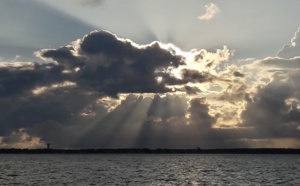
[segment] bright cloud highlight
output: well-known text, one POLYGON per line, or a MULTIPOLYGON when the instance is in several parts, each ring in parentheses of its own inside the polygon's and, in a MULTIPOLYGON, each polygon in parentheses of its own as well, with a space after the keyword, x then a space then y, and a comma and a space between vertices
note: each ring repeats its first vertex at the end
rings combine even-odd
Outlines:
POLYGON ((217 4, 210 3, 210 4, 205 5, 205 8, 206 12, 202 15, 198 17, 201 20, 210 20, 216 17, 218 13, 219 14, 220 13, 220 9, 217 4))

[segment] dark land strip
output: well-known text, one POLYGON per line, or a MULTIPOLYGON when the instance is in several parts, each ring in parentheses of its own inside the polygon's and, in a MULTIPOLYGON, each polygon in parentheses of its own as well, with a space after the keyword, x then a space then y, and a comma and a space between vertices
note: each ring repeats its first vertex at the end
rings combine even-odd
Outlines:
POLYGON ((0 154, 300 154, 300 149, 282 148, 244 148, 222 149, 202 149, 198 148, 194 149, 157 149, 139 148, 105 149, 16 149, 12 148, 10 149, 0 149, 0 154))

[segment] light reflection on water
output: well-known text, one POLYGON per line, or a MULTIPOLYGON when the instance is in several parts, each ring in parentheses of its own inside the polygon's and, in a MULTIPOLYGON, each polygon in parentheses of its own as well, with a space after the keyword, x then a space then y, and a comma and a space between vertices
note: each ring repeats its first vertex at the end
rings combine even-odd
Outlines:
POLYGON ((300 185, 300 155, 236 155, 232 154, 224 155, 194 154, 195 155, 172 154, 120 154, 80 154, 66 155, 62 154, 42 155, 23 155, 19 154, 15 155, 2 154, 0 157, 0 185, 277 185, 300 185))

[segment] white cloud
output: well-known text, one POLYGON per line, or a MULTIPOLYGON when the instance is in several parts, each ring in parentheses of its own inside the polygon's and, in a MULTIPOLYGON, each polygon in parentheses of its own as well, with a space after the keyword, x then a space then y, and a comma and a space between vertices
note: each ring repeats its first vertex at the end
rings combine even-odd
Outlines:
POLYGON ((214 18, 220 11, 219 7, 218 6, 218 5, 211 3, 207 5, 205 5, 206 12, 202 15, 198 17, 201 20, 210 20, 214 18))
POLYGON ((298 28, 298 30, 295 34, 293 38, 291 40, 291 44, 289 45, 285 45, 277 54, 278 57, 285 58, 291 58, 295 57, 300 56, 300 28, 298 28))

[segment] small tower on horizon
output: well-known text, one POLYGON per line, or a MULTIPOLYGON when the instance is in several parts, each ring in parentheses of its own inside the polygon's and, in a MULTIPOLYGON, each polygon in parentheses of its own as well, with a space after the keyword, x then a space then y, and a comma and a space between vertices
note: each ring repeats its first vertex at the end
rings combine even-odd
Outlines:
POLYGON ((49 151, 50 147, 50 143, 45 144, 47 145, 47 148, 49 151))

